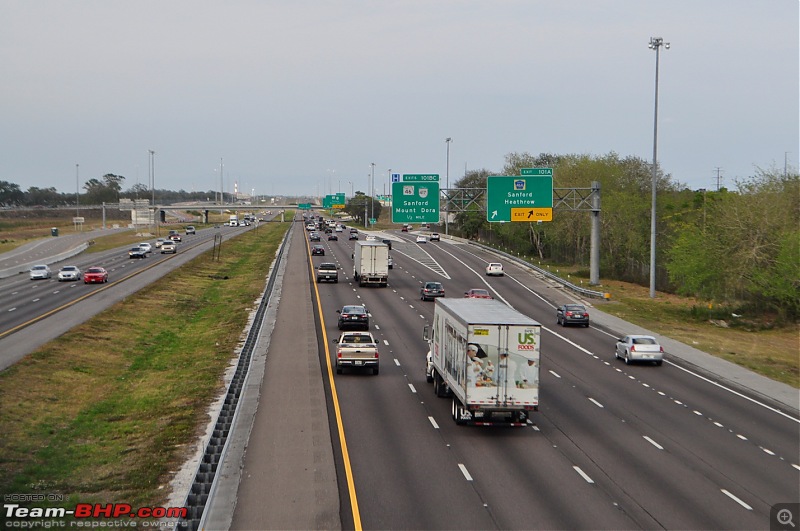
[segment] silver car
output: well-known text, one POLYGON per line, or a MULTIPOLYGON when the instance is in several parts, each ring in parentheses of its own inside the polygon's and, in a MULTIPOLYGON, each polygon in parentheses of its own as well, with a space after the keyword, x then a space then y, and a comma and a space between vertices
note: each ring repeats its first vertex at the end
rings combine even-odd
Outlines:
POLYGON ((63 266, 59 271, 57 277, 59 282, 64 281, 77 281, 81 279, 82 275, 81 271, 78 267, 74 266, 63 266))
POLYGON ((51 278, 52 273, 48 265, 34 265, 30 270, 30 280, 47 279, 51 278))
POLYGON ((663 359, 664 349, 653 336, 643 335, 629 335, 616 340, 615 359, 623 358, 626 364, 630 364, 636 361, 644 361, 653 362, 658 366, 662 365, 663 359))

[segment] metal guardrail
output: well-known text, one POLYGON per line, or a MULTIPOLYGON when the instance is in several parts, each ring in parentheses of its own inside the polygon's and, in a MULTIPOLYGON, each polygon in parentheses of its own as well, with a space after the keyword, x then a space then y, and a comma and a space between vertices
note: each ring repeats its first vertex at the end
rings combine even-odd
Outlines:
POLYGON ((577 293, 590 297, 607 299, 611 296, 607 293, 589 289, 573 284, 550 272, 509 253, 504 252, 471 240, 462 240, 469 244, 501 256, 517 263, 523 266, 533 270, 547 278, 577 293))

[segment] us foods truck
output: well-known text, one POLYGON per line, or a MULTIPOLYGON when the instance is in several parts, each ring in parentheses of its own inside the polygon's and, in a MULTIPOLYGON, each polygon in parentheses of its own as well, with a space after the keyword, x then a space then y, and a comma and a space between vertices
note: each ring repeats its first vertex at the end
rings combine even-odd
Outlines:
POLYGON ((451 414, 456 424, 503 425, 524 426, 531 413, 539 409, 539 383, 541 324, 497 300, 491 299, 448 299, 440 298, 436 300, 432 324, 424 327, 423 337, 429 344, 426 367, 426 377, 433 385, 436 396, 452 398, 451 414))
POLYGON ((389 254, 388 246, 382 242, 376 241, 356 241, 353 255, 354 261, 354 279, 359 282, 359 286, 374 285, 382 287, 388 286, 389 254))

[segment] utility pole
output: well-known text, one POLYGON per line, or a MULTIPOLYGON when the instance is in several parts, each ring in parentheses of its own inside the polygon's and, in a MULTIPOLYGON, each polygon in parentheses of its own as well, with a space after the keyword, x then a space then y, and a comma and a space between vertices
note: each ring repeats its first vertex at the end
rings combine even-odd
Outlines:
POLYGON ((715 168, 716 172, 716 187, 718 193, 720 190, 721 175, 720 175, 722 170, 719 166, 715 168))
POLYGON ((671 43, 665 43, 661 37, 655 38, 650 38, 649 48, 656 51, 655 86, 654 123, 652 176, 651 191, 651 238, 650 261, 650 287, 649 294, 650 298, 655 298, 656 294, 656 209, 657 187, 657 142, 658 120, 658 97, 659 75, 659 65, 660 49, 662 45, 668 50, 671 43))

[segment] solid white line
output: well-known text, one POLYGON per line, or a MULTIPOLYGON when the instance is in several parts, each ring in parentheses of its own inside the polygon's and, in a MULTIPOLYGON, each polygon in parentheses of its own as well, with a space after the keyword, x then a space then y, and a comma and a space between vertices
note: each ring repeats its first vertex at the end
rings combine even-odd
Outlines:
POLYGON ((590 477, 577 466, 573 466, 573 469, 588 483, 593 484, 594 482, 590 477))
POLYGON ((549 370, 550 373, 556 377, 560 379, 561 377, 560 375, 555 372, 551 370, 549 370))
POLYGON ((796 464, 792 464, 793 467, 799 470, 800 470, 800 465, 796 464))
POLYGON ((12 308, 11 308, 8 310, 9 312, 14 311, 18 308, 14 307, 12 308))
POLYGON ((432 425, 434 429, 439 429, 439 427, 434 418, 430 416, 428 418, 429 421, 432 425))
POLYGON ((740 504, 743 507, 748 510, 752 511, 752 507, 747 504, 743 501, 725 489, 721 489, 721 493, 722 492, 733 500, 740 504))
POLYGON ((412 393, 416 393, 417 392, 413 384, 409 383, 408 385, 412 393))
POLYGON ((462 473, 467 481, 473 481, 473 479, 463 464, 459 463, 458 465, 462 473))
POLYGON ((666 361, 676 368, 729 392, 773 412, 781 415, 795 422, 800 424, 800 418, 793 417, 777 409, 771 407, 765 404, 736 391, 696 373, 668 361, 666 361))
POLYGON ((604 408, 604 406, 600 403, 594 399, 592 398, 588 398, 589 402, 590 401, 600 408, 604 408))
POLYGON ((643 436, 643 438, 657 448, 657 449, 661 450, 665 449, 663 447, 654 441, 654 440, 647 436, 643 436))

